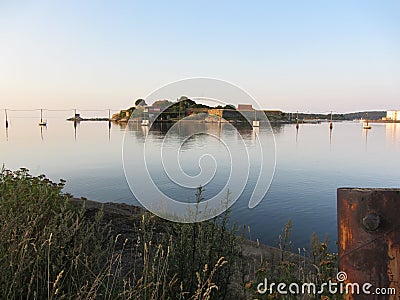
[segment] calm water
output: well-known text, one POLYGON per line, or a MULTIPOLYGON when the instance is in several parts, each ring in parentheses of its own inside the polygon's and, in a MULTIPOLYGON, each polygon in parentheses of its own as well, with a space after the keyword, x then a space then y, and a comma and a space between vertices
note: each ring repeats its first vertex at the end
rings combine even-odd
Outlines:
MULTIPOLYGON (((302 125, 297 133, 294 125, 286 125, 273 128, 276 142, 276 172, 269 191, 261 203, 254 209, 249 209, 247 205, 256 177, 251 172, 249 182, 240 198, 233 206, 232 219, 251 228, 251 237, 272 245, 276 244, 277 238, 288 219, 293 221, 292 239, 295 247, 307 247, 311 232, 315 232, 322 238, 327 234, 332 242, 336 242, 336 188, 341 187, 400 187, 400 124, 373 124, 372 130, 366 132, 358 122, 335 123, 331 137, 327 123, 302 125)), ((61 178, 67 180, 65 190, 74 195, 105 202, 119 202, 137 204, 129 188, 124 175, 122 159, 122 144, 125 128, 113 124, 110 130, 107 122, 81 122, 75 129, 72 122, 64 121, 66 117, 58 113, 48 113, 48 127, 41 129, 37 126, 37 113, 10 115, 10 126, 7 133, 1 119, 0 148, 1 160, 10 170, 25 166, 35 175, 44 173, 56 182, 61 178)), ((169 145, 180 144, 180 160, 182 169, 188 174, 194 176, 199 172, 198 158, 209 151, 219 163, 215 175, 205 189, 204 198, 214 196, 227 181, 230 161, 225 149, 216 138, 206 135, 197 135, 183 143, 178 134, 175 138, 168 138, 169 145)), ((157 153, 165 137, 164 133, 156 130, 148 132, 140 126, 130 126, 125 138, 138 147, 142 147, 146 136, 153 152, 157 153)), ((173 197, 191 198, 196 191, 176 187, 165 175, 161 167, 155 161, 149 167, 150 172, 163 192, 173 197)), ((250 152, 256 150, 255 135, 252 130, 243 129, 239 132, 250 152)), ((238 137, 228 128, 210 124, 205 130, 234 139, 238 137)), ((192 124, 186 129, 190 131, 190 126, 207 126, 203 124, 192 124)), ((262 127, 258 134, 269 134, 262 127)), ((256 166, 260 163, 257 159, 251 163, 256 166)))

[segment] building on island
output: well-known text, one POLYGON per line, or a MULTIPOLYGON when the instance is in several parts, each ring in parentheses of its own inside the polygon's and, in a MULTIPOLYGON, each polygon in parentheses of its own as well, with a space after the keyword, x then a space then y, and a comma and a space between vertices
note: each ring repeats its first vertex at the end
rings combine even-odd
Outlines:
POLYGON ((254 110, 251 104, 239 104, 237 110, 240 111, 250 111, 254 110))
POLYGON ((258 121, 262 121, 266 120, 266 118, 270 121, 274 122, 278 122, 287 121, 287 117, 286 114, 279 110, 255 110, 251 104, 239 104, 236 111, 235 109, 217 108, 209 109, 208 112, 209 115, 215 115, 223 118, 231 122, 246 122, 258 120, 258 121))
POLYGON ((400 121, 400 110, 394 110, 392 111, 387 111, 386 118, 386 120, 399 121, 400 121))

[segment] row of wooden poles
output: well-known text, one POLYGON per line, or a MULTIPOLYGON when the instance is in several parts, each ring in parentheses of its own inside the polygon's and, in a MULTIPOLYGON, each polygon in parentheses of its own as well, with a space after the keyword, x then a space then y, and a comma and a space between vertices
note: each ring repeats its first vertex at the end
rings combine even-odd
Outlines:
MULTIPOLYGON (((5 113, 5 125, 7 129, 9 126, 7 109, 4 109, 5 113)), ((107 109, 107 110, 83 110, 86 111, 106 111, 108 110, 108 118, 110 122, 111 120, 111 109, 107 109)), ((296 120, 296 129, 299 129, 299 122, 298 113, 297 111, 296 120)), ((332 111, 331 114, 331 118, 329 126, 331 130, 332 128, 333 130, 333 124, 332 115, 332 111)), ((71 111, 74 111, 74 118, 77 114, 77 109, 71 109, 71 111)), ((40 110, 41 114, 41 123, 42 121, 42 114, 44 109, 38 109, 36 110, 40 110)), ((70 111, 68 110, 54 110, 57 111, 70 111)), ((17 110, 12 110, 15 111, 19 111, 17 110)), ((23 110, 18 110, 21 111, 25 111, 23 110)))
MULTIPOLYGON (((5 115, 5 127, 8 128, 9 126, 9 120, 8 111, 31 111, 29 110, 10 110, 4 109, 5 115)), ((110 122, 111 120, 111 109, 106 109, 102 110, 82 110, 85 111, 108 111, 108 118, 110 122)), ((50 111, 73 111, 74 113, 74 118, 77 114, 77 109, 69 109, 65 110, 47 110, 50 111)), ((35 109, 35 111, 40 111, 41 116, 40 118, 40 122, 42 122, 43 116, 43 111, 47 109, 35 109)), ((116 109, 115 111, 117 111, 116 109)))

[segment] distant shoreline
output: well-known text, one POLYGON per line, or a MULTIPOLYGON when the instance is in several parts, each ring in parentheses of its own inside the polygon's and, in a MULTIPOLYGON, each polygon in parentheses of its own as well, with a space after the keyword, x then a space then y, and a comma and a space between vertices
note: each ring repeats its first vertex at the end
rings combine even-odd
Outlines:
POLYGON ((68 121, 78 122, 85 121, 110 121, 111 123, 111 120, 107 118, 78 118, 80 119, 76 118, 72 117, 72 118, 65 119, 68 121))
MULTIPOLYGON (((122 123, 126 123, 131 122, 138 123, 142 122, 139 120, 126 120, 128 121, 123 120, 117 121, 106 118, 84 118, 78 119, 72 118, 68 118, 67 121, 78 122, 105 122, 122 123)), ((180 122, 191 123, 203 123, 214 124, 219 123, 218 121, 196 120, 181 119, 180 122)), ((370 123, 395 124, 400 123, 400 121, 392 120, 368 120, 369 124, 370 123)), ((297 122, 293 120, 291 121, 285 120, 267 120, 271 124, 294 124, 297 122)), ((157 120, 152 123, 177 123, 179 120, 165 120, 161 121, 157 120)), ((222 121, 221 124, 228 123, 246 123, 242 122, 235 121, 237 122, 222 121)), ((329 120, 319 119, 319 123, 324 123, 329 122, 329 120)), ((302 122, 305 120, 302 120, 298 123, 303 124, 314 124, 310 122, 302 122)), ((352 121, 366 122, 366 120, 362 119, 356 119, 352 121)), ((333 122, 345 122, 350 120, 333 120, 333 122)), ((266 123, 264 120, 264 122, 260 120, 259 123, 266 123)))

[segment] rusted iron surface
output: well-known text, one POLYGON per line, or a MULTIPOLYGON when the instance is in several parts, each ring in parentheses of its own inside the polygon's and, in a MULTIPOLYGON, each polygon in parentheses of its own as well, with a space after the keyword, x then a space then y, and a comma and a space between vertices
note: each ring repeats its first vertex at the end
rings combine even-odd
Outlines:
POLYGON ((396 288, 396 295, 383 295, 347 294, 345 299, 400 299, 400 189, 365 189, 339 188, 337 201, 338 216, 338 235, 339 269, 347 274, 347 282, 362 284, 370 283, 374 286, 369 289, 373 292, 375 288, 396 288))

